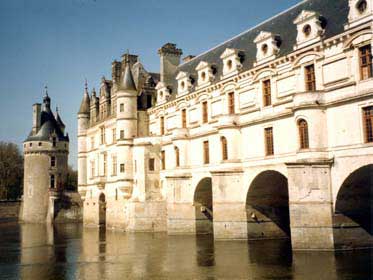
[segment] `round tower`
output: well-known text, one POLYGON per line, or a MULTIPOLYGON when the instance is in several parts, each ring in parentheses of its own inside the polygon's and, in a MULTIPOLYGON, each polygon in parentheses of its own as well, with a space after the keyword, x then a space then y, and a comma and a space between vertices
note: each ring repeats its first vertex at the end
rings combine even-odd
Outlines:
POLYGON ((78 190, 80 194, 82 199, 84 200, 86 191, 87 181, 87 129, 89 128, 90 120, 90 99, 88 91, 87 83, 86 81, 83 97, 78 114, 78 190))
POLYGON ((37 223, 50 222, 53 220, 54 210, 54 200, 58 197, 58 193, 64 190, 67 174, 68 163, 69 141, 68 135, 64 133, 64 125, 59 115, 54 116, 51 110, 51 100, 46 90, 43 100, 43 104, 33 104, 33 127, 28 137, 24 142, 24 190, 22 207, 22 211, 20 219, 24 222, 33 222, 37 223))

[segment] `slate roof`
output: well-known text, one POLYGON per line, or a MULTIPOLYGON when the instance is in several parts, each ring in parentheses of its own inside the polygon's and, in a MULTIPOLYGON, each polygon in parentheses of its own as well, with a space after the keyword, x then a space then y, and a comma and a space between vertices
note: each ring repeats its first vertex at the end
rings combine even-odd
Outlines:
POLYGON ((124 74, 122 83, 120 88, 123 90, 135 90, 136 92, 136 86, 133 78, 132 71, 131 71, 129 63, 126 64, 126 65, 124 74))
MULTIPOLYGON (((254 40, 262 30, 280 36, 282 41, 280 48, 279 57, 287 55, 291 53, 296 43, 297 31, 297 27, 293 22, 298 15, 304 10, 313 11, 319 13, 322 17, 326 19, 326 25, 324 39, 330 38, 340 33, 344 32, 344 26, 348 21, 349 5, 347 0, 309 0, 302 2, 280 14, 239 35, 208 51, 183 64, 179 65, 177 70, 176 75, 181 71, 187 72, 196 78, 198 73, 194 70, 201 61, 205 61, 213 65, 217 66, 217 72, 215 82, 218 82, 222 72, 223 65, 220 57, 226 48, 231 48, 241 50, 244 54, 244 58, 242 71, 248 70, 253 67, 253 63, 255 62, 257 49, 254 40)), ((173 86, 175 95, 176 84, 176 80, 173 86)))
POLYGON ((64 134, 62 130, 64 125, 59 115, 57 121, 53 113, 50 109, 49 105, 46 106, 44 98, 43 109, 40 116, 41 122, 39 131, 35 135, 32 130, 28 137, 25 141, 50 141, 51 135, 55 134, 59 142, 60 141, 64 141, 69 142, 69 136, 64 134))

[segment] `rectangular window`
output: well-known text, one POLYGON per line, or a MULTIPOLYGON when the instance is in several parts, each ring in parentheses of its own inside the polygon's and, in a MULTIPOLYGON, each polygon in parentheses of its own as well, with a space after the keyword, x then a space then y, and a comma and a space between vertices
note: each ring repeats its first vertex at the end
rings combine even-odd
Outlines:
POLYGON ((161 150, 161 160, 162 170, 165 170, 166 168, 166 157, 164 149, 162 152, 161 150))
MULTIPOLYGON (((56 147, 57 142, 57 138, 55 137, 53 137, 52 142, 53 147, 56 147)), ((30 145, 32 145, 31 143, 30 145)))
POLYGON ((112 129, 112 143, 116 143, 116 129, 112 129))
POLYGON ((270 106, 272 104, 271 101, 271 82, 270 80, 266 80, 264 81, 263 82, 263 102, 264 106, 270 106))
POLYGON ((102 127, 100 129, 100 144, 105 144, 105 129, 106 128, 102 127))
POLYGON ((124 138, 124 130, 120 130, 120 139, 123 140, 124 138))
POLYGON ((365 141, 366 143, 370 143, 373 142, 373 106, 369 106, 371 107, 363 108, 363 123, 364 127, 365 141))
POLYGON ((90 160, 91 168, 91 178, 94 178, 95 174, 95 162, 93 159, 91 162, 90 160))
POLYGON ((371 45, 366 45, 368 46, 361 47, 359 50, 360 71, 361 80, 364 80, 372 77, 372 72, 373 74, 372 67, 372 58, 371 45))
POLYGON ((154 171, 155 169, 155 159, 154 158, 150 158, 148 162, 149 168, 148 166, 149 170, 150 171, 154 171))
POLYGON ((273 128, 271 127, 267 128, 265 128, 265 142, 266 154, 267 156, 275 154, 274 153, 273 136, 273 128))
POLYGON ((55 175, 51 175, 50 178, 50 188, 53 188, 54 190, 55 186, 55 175))
POLYGON ((207 101, 206 101, 202 103, 202 121, 203 123, 207 123, 208 121, 208 105, 207 101))
POLYGON ((107 155, 105 152, 103 155, 103 175, 106 176, 107 172, 107 155))
POLYGON ((125 164, 123 163, 121 164, 120 165, 120 172, 123 173, 125 172, 125 164))
POLYGON ((209 164, 210 160, 209 159, 209 141, 204 141, 203 144, 203 150, 204 164, 209 164))
POLYGON ((235 114, 235 105, 234 92, 230 92, 229 94, 228 92, 228 114, 235 114))
POLYGON ((51 167, 55 167, 56 165, 56 158, 57 157, 53 156, 51 158, 51 167))
POLYGON ((120 112, 124 112, 124 105, 122 102, 120 105, 120 112))
POLYGON ((162 117, 164 116, 160 117, 160 134, 163 135, 164 135, 165 131, 164 126, 164 117, 162 117))
POLYGON ((175 147, 175 163, 176 167, 179 167, 180 165, 180 155, 179 148, 177 147, 175 147))
POLYGON ((316 83, 315 72, 315 68, 313 64, 312 65, 306 66, 305 69, 305 77, 306 87, 306 91, 315 91, 316 89, 316 83))
POLYGON ((117 158, 114 154, 112 157, 112 175, 115 176, 117 175, 117 158))
POLYGON ((182 109, 181 113, 182 121, 182 128, 186 128, 187 126, 187 122, 186 109, 182 109))

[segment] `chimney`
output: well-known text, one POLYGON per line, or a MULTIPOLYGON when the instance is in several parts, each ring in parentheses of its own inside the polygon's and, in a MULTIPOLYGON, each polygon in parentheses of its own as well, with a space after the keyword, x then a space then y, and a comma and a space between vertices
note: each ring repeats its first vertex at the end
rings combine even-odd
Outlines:
POLYGON ((168 43, 167 43, 158 50, 158 54, 160 55, 160 81, 166 84, 167 85, 171 85, 173 80, 176 73, 177 68, 180 63, 180 58, 182 54, 182 50, 177 48, 176 49, 176 44, 168 43))
POLYGON ((183 61, 184 63, 188 62, 194 58, 196 56, 192 55, 189 55, 185 57, 184 56, 183 61))
POLYGON ((33 134, 35 134, 39 131, 41 124, 41 104, 39 103, 37 103, 33 105, 33 125, 32 130, 33 134))

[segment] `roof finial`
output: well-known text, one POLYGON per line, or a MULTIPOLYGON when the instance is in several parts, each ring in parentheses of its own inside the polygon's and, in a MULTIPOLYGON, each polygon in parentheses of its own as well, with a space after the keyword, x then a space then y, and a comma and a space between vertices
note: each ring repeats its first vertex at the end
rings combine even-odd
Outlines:
POLYGON ((85 89, 88 90, 88 85, 86 77, 85 79, 85 83, 84 86, 85 84, 85 89))
POLYGON ((45 90, 45 96, 49 97, 48 96, 48 87, 46 84, 44 88, 45 90))
POLYGON ((126 56, 126 61, 124 62, 129 63, 129 49, 127 49, 126 56))
POLYGON ((57 106, 56 106, 56 111, 57 115, 59 111, 59 107, 57 106))

